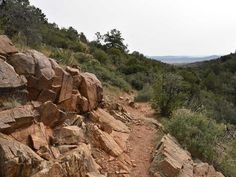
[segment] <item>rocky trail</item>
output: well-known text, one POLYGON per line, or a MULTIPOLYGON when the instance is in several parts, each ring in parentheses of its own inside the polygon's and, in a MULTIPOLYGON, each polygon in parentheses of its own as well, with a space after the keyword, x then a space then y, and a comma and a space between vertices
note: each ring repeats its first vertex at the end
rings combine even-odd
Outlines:
POLYGON ((162 127, 156 120, 150 105, 146 103, 133 103, 133 95, 126 94, 121 97, 117 94, 113 98, 103 90, 102 84, 94 74, 81 71, 79 66, 62 66, 53 59, 35 50, 18 51, 7 36, 0 35, 0 177, 7 177, 178 177, 224 177, 221 173, 216 171, 213 166, 202 162, 194 162, 189 152, 183 149, 174 137, 164 134, 162 127))
POLYGON ((149 104, 143 103, 139 103, 141 104, 136 104, 136 108, 128 107, 126 107, 127 110, 133 118, 133 124, 130 126, 131 130, 130 136, 128 140, 129 153, 128 153, 133 162, 133 166, 131 170, 131 176, 136 177, 150 177, 149 170, 151 163, 153 150, 155 149, 156 144, 157 130, 155 126, 151 123, 149 122, 155 121, 154 115, 152 114, 153 112, 149 104), (152 119, 152 121, 149 120, 152 119))

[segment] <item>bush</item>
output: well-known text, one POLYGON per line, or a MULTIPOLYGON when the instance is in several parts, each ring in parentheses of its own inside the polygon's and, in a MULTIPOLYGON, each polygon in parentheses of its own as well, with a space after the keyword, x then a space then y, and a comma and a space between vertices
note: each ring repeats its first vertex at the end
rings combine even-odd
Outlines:
POLYGON ((51 50, 51 53, 49 57, 56 59, 56 60, 62 64, 67 65, 78 65, 78 63, 74 56, 74 53, 69 50, 63 49, 61 49, 55 48, 51 50))
POLYGON ((160 75, 156 83, 154 86, 154 95, 153 104, 154 108, 159 111, 159 108, 162 116, 164 116, 169 117, 174 110, 184 105, 186 95, 184 91, 183 92, 184 85, 183 78, 176 74, 168 73, 163 75, 160 75))
POLYGON ((137 96, 135 97, 135 101, 138 102, 147 102, 151 100, 153 95, 153 90, 151 86, 149 85, 145 86, 142 90, 139 91, 137 96))
POLYGON ((184 109, 180 109, 175 112, 170 120, 166 123, 166 127, 169 132, 177 138, 182 145, 190 151, 193 156, 207 161, 211 163, 216 162, 217 157, 217 153, 216 149, 219 138, 223 135, 224 126, 222 124, 218 124, 213 120, 208 118, 204 115, 200 113, 194 113, 188 110, 184 109))
POLYGON ((96 50, 95 48, 95 51, 93 53, 94 58, 98 60, 100 63, 105 64, 108 62, 109 58, 107 54, 102 50, 97 48, 96 50))
POLYGON ((90 60, 89 62, 85 62, 81 64, 82 69, 95 74, 98 78, 99 79, 104 83, 106 83, 117 87, 125 91, 129 91, 131 90, 131 86, 124 80, 120 74, 108 69, 107 68, 102 66, 97 60, 90 60))

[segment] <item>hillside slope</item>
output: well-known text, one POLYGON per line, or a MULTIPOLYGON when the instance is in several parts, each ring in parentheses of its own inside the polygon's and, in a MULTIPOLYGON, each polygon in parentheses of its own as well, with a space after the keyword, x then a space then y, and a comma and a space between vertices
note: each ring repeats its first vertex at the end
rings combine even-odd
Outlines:
POLYGON ((193 163, 190 154, 182 149, 175 139, 168 135, 163 137, 161 126, 153 117, 152 110, 148 104, 135 105, 129 96, 125 98, 120 97, 113 100, 104 100, 102 84, 93 73, 82 72, 77 68, 68 67, 63 68, 54 60, 35 50, 28 50, 23 53, 18 51, 7 37, 0 35, 0 70, 1 74, 0 81, 0 168, 0 176, 5 177, 49 177, 53 176, 58 177, 129 177, 149 177, 149 170, 152 161, 151 176, 171 177, 180 175, 182 176, 197 177, 202 174, 211 177, 224 177, 221 173, 215 171, 214 167, 202 162, 193 163), (158 135, 162 140, 155 151, 155 139, 158 135), (174 153, 176 148, 180 153, 174 153), (160 157, 164 158, 159 162, 160 157))

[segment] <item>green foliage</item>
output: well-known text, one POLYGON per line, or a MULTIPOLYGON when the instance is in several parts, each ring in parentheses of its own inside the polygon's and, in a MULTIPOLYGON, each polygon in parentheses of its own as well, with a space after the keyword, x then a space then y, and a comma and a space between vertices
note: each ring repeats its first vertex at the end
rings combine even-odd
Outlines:
POLYGON ((13 0, 9 1, 5 1, 7 2, 1 7, 0 15, 0 19, 3 26, 4 33, 11 37, 20 34, 26 37, 27 41, 26 42, 27 45, 34 45, 41 41, 41 36, 39 32, 39 26, 47 22, 44 14, 42 13, 40 9, 33 7, 35 6, 30 6, 30 4, 28 0, 13 0))
POLYGON ((58 62, 64 65, 69 65, 69 66, 73 65, 77 65, 79 64, 74 55, 74 53, 69 50, 65 50, 56 48, 53 48, 51 51, 51 53, 49 57, 56 59, 58 62))
POLYGON ((171 115, 172 111, 179 107, 181 107, 184 103, 186 95, 184 94, 183 89, 183 83, 184 85, 183 78, 180 76, 175 74, 169 73, 165 74, 163 74, 163 75, 159 77, 154 87, 154 95, 153 104, 154 106, 157 110, 160 109, 160 112, 162 116, 166 116, 168 117, 171 115))
POLYGON ((109 68, 104 67, 99 63, 95 60, 90 60, 89 62, 85 62, 81 65, 82 69, 92 73, 96 74, 97 77, 105 83, 115 86, 125 91, 129 91, 131 90, 131 86, 123 79, 122 75, 119 75, 119 73, 115 73, 114 71, 107 69, 109 68))
POLYGON ((136 101, 134 102, 147 102, 151 101, 153 94, 153 90, 151 86, 149 85, 147 85, 143 87, 143 89, 139 91, 137 96, 136 96, 134 100, 136 101))
POLYGON ((166 127, 168 131, 178 139, 181 144, 191 152, 194 157, 197 157, 212 163, 217 159, 217 153, 216 148, 218 141, 223 134, 224 127, 222 124, 218 124, 213 120, 208 118, 200 113, 194 113, 186 109, 176 110, 171 119, 166 123, 166 127))
POLYGON ((127 48, 126 44, 125 46, 123 42, 125 41, 124 40, 122 37, 122 35, 120 31, 116 29, 112 29, 111 31, 106 33, 104 36, 104 42, 106 43, 106 47, 109 49, 110 48, 116 48, 122 50, 120 51, 125 51, 127 48))
POLYGON ((234 177, 236 176, 236 167, 235 169, 236 165, 236 140, 233 140, 232 143, 231 143, 227 145, 228 147, 226 153, 226 155, 222 161, 221 163, 220 161, 220 166, 221 170, 223 170, 225 175, 227 176, 234 177))
POLYGON ((108 62, 109 58, 108 54, 104 51, 98 48, 95 48, 93 54, 93 55, 95 58, 96 59, 101 63, 106 64, 108 62))

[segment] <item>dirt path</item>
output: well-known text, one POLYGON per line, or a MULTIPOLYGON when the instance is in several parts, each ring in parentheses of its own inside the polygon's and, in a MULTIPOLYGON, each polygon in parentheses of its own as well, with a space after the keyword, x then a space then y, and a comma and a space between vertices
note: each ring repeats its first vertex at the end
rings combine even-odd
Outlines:
POLYGON ((127 110, 132 116, 134 118, 133 123, 131 126, 131 132, 130 137, 128 141, 128 146, 130 150, 129 152, 129 156, 131 157, 133 164, 133 169, 132 167, 130 176, 133 177, 150 177, 149 172, 150 165, 151 163, 152 153, 156 144, 155 139, 157 131, 156 130, 154 126, 150 123, 149 123, 148 119, 153 119, 153 111, 150 106, 150 105, 143 103, 142 104, 138 104, 138 108, 137 109, 129 108, 131 107, 126 107, 127 110))

